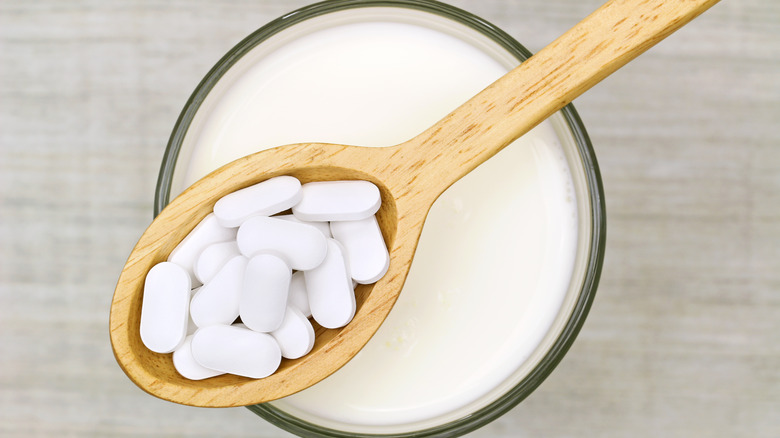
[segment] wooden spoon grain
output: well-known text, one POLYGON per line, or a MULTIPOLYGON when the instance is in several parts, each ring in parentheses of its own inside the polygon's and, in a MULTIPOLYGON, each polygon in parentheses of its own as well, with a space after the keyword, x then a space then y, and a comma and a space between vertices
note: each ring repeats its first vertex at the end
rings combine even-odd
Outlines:
POLYGON ((356 354, 380 326, 393 305, 405 281, 427 213, 437 197, 453 183, 601 80, 716 3, 718 0, 615 0, 608 2, 562 36, 424 132, 409 141, 393 147, 375 148, 313 143, 291 145, 262 151, 227 164, 195 183, 168 205, 148 227, 131 253, 118 281, 110 311, 110 333, 114 354, 122 369, 140 388, 160 398, 182 404, 207 407, 227 407, 261 403, 287 396, 314 384, 336 371, 356 354), (279 370, 270 377, 256 380, 228 375, 193 382, 180 376, 173 367, 171 355, 156 354, 145 348, 138 335, 144 276, 153 265, 164 260, 176 245, 210 211, 221 196, 278 175, 293 175, 305 183, 310 181, 356 179, 372 181, 380 188, 383 202, 377 217, 391 255, 389 272, 374 285, 359 285, 356 291, 358 309, 352 322, 342 329, 330 330, 318 327, 315 348, 302 359, 284 360, 279 370))

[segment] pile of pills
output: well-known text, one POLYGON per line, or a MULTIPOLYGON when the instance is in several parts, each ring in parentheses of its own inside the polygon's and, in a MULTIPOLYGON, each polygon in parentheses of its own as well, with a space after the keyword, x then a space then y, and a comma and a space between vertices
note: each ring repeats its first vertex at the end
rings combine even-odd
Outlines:
POLYGON ((309 317, 325 328, 339 328, 350 322, 356 311, 354 288, 357 284, 373 284, 387 272, 389 255, 375 215, 381 203, 379 188, 367 181, 326 181, 303 184, 292 176, 279 176, 229 194, 218 200, 213 209, 174 249, 167 260, 152 267, 145 279, 140 326, 141 339, 146 347, 157 353, 173 353, 174 368, 185 378, 199 380, 227 373, 253 378, 264 378, 276 371, 282 358, 295 359, 306 355, 314 346, 314 330, 309 317), (291 209, 292 214, 279 214, 291 209))

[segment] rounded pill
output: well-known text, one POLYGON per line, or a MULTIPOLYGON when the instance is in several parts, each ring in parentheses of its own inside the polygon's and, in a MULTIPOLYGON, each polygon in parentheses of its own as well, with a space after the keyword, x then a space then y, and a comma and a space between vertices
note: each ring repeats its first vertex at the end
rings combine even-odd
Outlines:
POLYGON ((215 325, 199 329, 193 336, 191 347, 193 357, 201 366, 218 371, 251 378, 261 378, 269 376, 277 369, 281 362, 281 351, 277 342, 271 335, 257 332, 236 326, 220 325, 215 325))
POLYGON ((356 180, 348 181, 324 181, 307 183, 302 186, 302 197, 299 203, 292 207, 293 214, 298 218, 305 221, 324 221, 357 220, 364 219, 375 214, 381 205, 381 197, 380 192, 376 185, 368 181, 356 180))
POLYGON ((226 227, 238 227, 246 220, 254 216, 269 216, 287 210, 300 201, 302 195, 300 182, 292 176, 278 176, 248 187, 233 192, 219 199, 214 206, 214 213, 222 225, 226 227))
POLYGON ((152 351, 159 353, 170 353, 180 346, 184 340, 187 332, 189 302, 191 283, 188 273, 179 265, 169 262, 161 262, 152 267, 145 278, 140 321, 140 334, 143 344, 152 351))
POLYGON ((328 253, 323 263, 316 268, 304 272, 306 286, 313 318, 322 326, 328 328, 339 328, 350 322, 356 312, 356 301, 347 263, 342 245, 333 239, 328 239, 328 253))

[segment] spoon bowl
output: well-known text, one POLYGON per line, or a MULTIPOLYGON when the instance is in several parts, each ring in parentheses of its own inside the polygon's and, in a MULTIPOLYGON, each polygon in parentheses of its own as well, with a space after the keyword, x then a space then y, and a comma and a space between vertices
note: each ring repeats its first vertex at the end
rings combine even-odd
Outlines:
POLYGON ((208 407, 244 406, 278 399, 311 386, 339 369, 360 350, 384 321, 404 285, 429 207, 450 185, 614 71, 714 4, 718 0, 611 0, 559 38, 415 138, 394 147, 378 148, 312 143, 290 145, 261 151, 223 166, 192 185, 168 205, 147 228, 130 255, 117 284, 111 308, 110 333, 115 356, 125 373, 141 388, 157 397, 183 404, 208 407), (325 329, 315 325, 316 339, 312 352, 297 360, 283 360, 277 372, 262 380, 226 375, 198 381, 187 380, 175 371, 171 356, 151 352, 141 342, 139 328, 144 279, 151 266, 166 260, 171 251, 213 208, 214 203, 224 195, 279 175, 296 176, 302 183, 329 180, 369 180, 379 187, 383 201, 377 216, 391 258, 388 273, 374 285, 359 285, 356 290, 357 311, 351 323, 341 329, 325 329))
MULTIPOLYGON (((306 379, 308 387, 335 371, 361 348, 346 340, 370 337, 379 326, 395 301, 392 290, 399 290, 406 276, 414 249, 403 245, 394 245, 399 223, 403 226, 412 216, 400 219, 392 191, 381 179, 381 173, 367 165, 364 169, 355 168, 357 162, 374 163, 366 158, 376 156, 376 149, 328 144, 295 144, 263 151, 244 157, 218 169, 194 184, 169 204, 142 235, 131 254, 119 279, 111 309, 111 339, 118 362, 128 376, 140 387, 155 395, 182 404, 213 407, 240 406, 283 397, 300 390, 300 379, 306 379), (388 272, 378 283, 357 286, 355 290, 357 309, 355 319, 366 323, 348 325, 340 329, 326 329, 313 322, 316 335, 313 350, 301 359, 293 360, 284 359, 275 374, 263 379, 252 379, 227 374, 200 381, 192 381, 181 376, 175 371, 171 355, 154 353, 142 344, 139 333, 143 286, 146 273, 156 264, 165 260, 178 243, 210 212, 218 199, 229 193, 279 175, 293 175, 302 182, 337 180, 369 180, 380 188, 382 204, 376 216, 392 258, 388 272), (333 360, 335 355, 344 355, 345 361, 333 360), (328 354, 318 354, 324 348, 328 354), (296 379, 288 378, 292 372, 296 379)), ((421 227, 408 227, 409 231, 418 229, 417 241, 421 227)))

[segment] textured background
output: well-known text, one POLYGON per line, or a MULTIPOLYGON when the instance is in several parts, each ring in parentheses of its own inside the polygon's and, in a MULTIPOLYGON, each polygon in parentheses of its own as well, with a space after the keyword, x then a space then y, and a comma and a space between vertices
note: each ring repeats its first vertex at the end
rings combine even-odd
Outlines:
MULTIPOLYGON (((598 154, 605 186, 609 224, 606 262, 595 305, 576 343, 553 375, 523 404, 472 436, 617 437, 780 437, 780 128, 780 2, 773 0, 726 0, 576 101, 598 154)), ((210 410, 184 407, 157 400, 135 387, 115 364, 108 337, 108 310, 117 276, 135 241, 151 219, 154 186, 165 143, 179 112, 193 88, 220 56, 251 31, 308 1, 208 0, 0 1, 0 435, 12 437, 73 436, 288 437, 244 409, 210 410)), ((535 52, 598 6, 601 0, 458 0, 452 2, 497 24, 535 52)))

